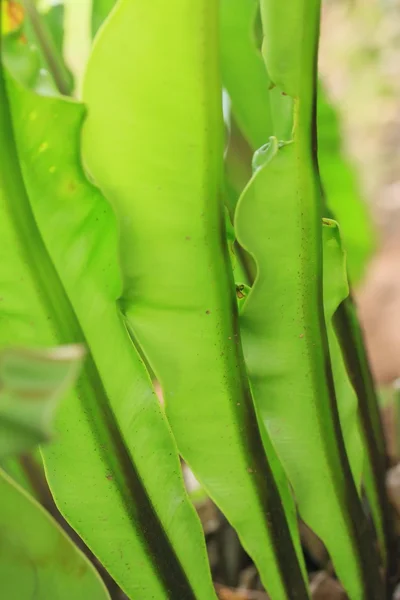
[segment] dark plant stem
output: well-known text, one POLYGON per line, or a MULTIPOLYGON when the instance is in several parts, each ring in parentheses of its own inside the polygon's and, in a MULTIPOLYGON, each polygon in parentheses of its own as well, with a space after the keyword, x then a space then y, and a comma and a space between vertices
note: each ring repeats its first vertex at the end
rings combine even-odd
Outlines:
POLYGON ((385 438, 379 408, 379 404, 371 371, 365 348, 362 330, 359 324, 353 299, 350 295, 342 304, 339 308, 338 317, 346 327, 348 339, 351 343, 351 347, 347 349, 342 349, 349 360, 348 364, 351 369, 350 375, 354 378, 354 384, 359 396, 362 396, 367 407, 374 439, 377 448, 381 458, 382 465, 386 467, 385 460, 386 455, 385 438))
POLYGON ((32 27, 38 44, 44 55, 48 69, 60 93, 67 96, 71 94, 71 79, 62 59, 56 47, 53 39, 44 21, 41 17, 37 9, 33 0, 23 0, 23 5, 32 27))
POLYGON ((387 495, 385 481, 386 461, 385 444, 377 397, 366 353, 361 329, 357 319, 353 301, 350 296, 339 307, 334 317, 334 325, 343 354, 349 376, 358 398, 358 412, 367 454, 371 469, 376 496, 381 515, 383 532, 385 539, 385 553, 387 557, 387 592, 390 599, 397 577, 396 552, 396 540, 392 521, 391 508, 387 495))
POLYGON ((82 539, 68 523, 59 510, 56 505, 45 477, 43 468, 37 462, 33 456, 29 455, 22 455, 17 459, 21 468, 30 484, 35 495, 35 499, 44 507, 58 524, 62 528, 75 544, 80 549, 96 568, 103 580, 110 594, 115 595, 119 590, 118 586, 100 562, 86 545, 82 539))

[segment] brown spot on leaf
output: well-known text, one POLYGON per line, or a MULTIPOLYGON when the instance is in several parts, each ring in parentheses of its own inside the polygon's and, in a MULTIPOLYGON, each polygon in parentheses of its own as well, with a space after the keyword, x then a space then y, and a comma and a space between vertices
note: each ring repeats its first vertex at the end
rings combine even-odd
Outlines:
POLYGON ((75 181, 74 180, 70 180, 67 185, 67 191, 73 193, 71 192, 75 192, 77 188, 77 185, 75 181))

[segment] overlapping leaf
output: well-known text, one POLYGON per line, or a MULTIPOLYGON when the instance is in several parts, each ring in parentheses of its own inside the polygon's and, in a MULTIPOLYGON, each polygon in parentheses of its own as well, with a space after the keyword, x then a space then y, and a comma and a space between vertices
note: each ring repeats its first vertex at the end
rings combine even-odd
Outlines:
MULTIPOLYGON (((246 137, 253 151, 266 144, 270 135, 274 135, 280 140, 290 139, 292 130, 293 100, 283 89, 279 74, 281 66, 270 61, 270 68, 277 74, 272 82, 262 61, 256 45, 255 30, 256 2, 245 0, 220 0, 221 10, 221 37, 223 82, 231 97, 233 114, 239 128, 239 133, 233 129, 233 140, 227 154, 228 195, 230 206, 236 202, 236 190, 241 187, 249 163, 244 144, 240 139, 240 132, 246 137)), ((318 150, 322 181, 328 206, 340 224, 345 245, 348 255, 348 267, 353 283, 360 279, 374 245, 372 226, 358 188, 354 170, 348 158, 344 156, 340 141, 338 118, 321 85, 318 100, 318 150)), ((285 19, 285 7, 282 3, 282 14, 268 18, 267 29, 265 33, 265 47, 272 43, 276 51, 285 38, 296 40, 298 23, 291 18, 285 19), (284 30, 288 35, 281 35, 277 45, 274 32, 284 30), (282 17, 284 26, 277 24, 282 17)), ((285 52, 284 46, 279 52, 285 52)))
POLYGON ((352 478, 340 433, 338 416, 331 404, 327 387, 320 333, 324 325, 311 303, 315 293, 316 270, 315 261, 309 256, 318 234, 306 221, 302 215, 310 213, 310 208, 303 208, 306 196, 302 195, 298 205, 299 191, 295 175, 296 163, 296 142, 279 150, 276 142, 275 157, 258 171, 240 199, 236 216, 236 229, 239 241, 257 259, 258 277, 242 311, 241 319, 245 354, 256 402, 262 417, 285 465, 293 486, 302 518, 325 542, 338 573, 353 599, 362 597, 363 585, 359 570, 357 545, 347 512, 347 485, 352 489, 353 514, 362 519, 361 508, 352 478), (283 215, 281 210, 283 202, 289 211, 283 215), (340 456, 337 449, 339 442, 342 446, 340 456))
POLYGON ((84 111, 80 105, 55 98, 43 98, 23 89, 10 80, 8 86, 19 153, 34 214, 28 201, 17 162, 4 87, 0 85, 1 229, 1 313, 0 343, 45 344, 83 342, 90 351, 75 393, 61 406, 56 423, 56 440, 44 451, 48 478, 60 510, 131 598, 153 597, 162 600, 169 594, 182 598, 211 598, 213 594, 200 525, 185 493, 175 446, 144 367, 131 342, 116 304, 121 288, 117 257, 117 233, 112 212, 97 190, 86 181, 79 163, 79 133, 84 111))
POLYGON ((0 529, 1 533, 0 556, 0 571, 1 591, 4 598, 13 599, 35 598, 39 600, 54 598, 61 600, 108 600, 109 596, 101 579, 91 564, 41 506, 7 476, 4 471, 0 470, 0 529))
POLYGON ((220 202, 223 146, 222 140, 221 87, 218 65, 218 3, 203 0, 189 5, 186 1, 144 3, 138 0, 122 0, 97 38, 84 83, 83 96, 88 105, 88 116, 83 135, 84 157, 91 174, 115 206, 120 224, 124 283, 123 304, 129 326, 145 353, 163 388, 167 414, 181 452, 203 485, 237 530, 245 547, 257 564, 272 599, 307 597, 296 555, 299 551, 294 507, 285 477, 267 436, 261 438, 242 356, 234 287, 225 239, 223 207, 220 202), (286 509, 289 525, 282 510, 282 502, 286 509))
POLYGON ((283 4, 265 0, 261 4, 265 32, 263 51, 269 73, 274 83, 293 99, 294 117, 293 141, 282 147, 274 137, 264 156, 264 161, 240 200, 235 218, 238 241, 255 257, 258 267, 258 277, 242 313, 245 354, 257 406, 283 461, 294 489, 301 516, 325 542, 336 568, 351 598, 374 598, 383 593, 376 562, 368 547, 372 542, 367 533, 366 523, 350 469, 340 426, 322 302, 322 248, 320 191, 312 152, 313 118, 316 78, 315 65, 319 18, 319 2, 315 0, 296 0, 289 13, 283 4))
POLYGON ((272 117, 270 113, 269 94, 270 81, 256 41, 256 18, 258 14, 259 4, 257 0, 220 0, 221 46, 222 74, 223 84, 230 96, 232 103, 232 112, 238 125, 248 142, 254 150, 265 144, 272 133, 272 117))
POLYGON ((100 27, 108 16, 112 9, 116 3, 116 0, 92 0, 92 9, 91 24, 92 36, 94 37, 100 27))
POLYGON ((342 245, 339 228, 336 222, 329 219, 324 219, 322 231, 323 239, 323 290, 324 312, 329 345, 329 353, 332 367, 338 410, 342 432, 348 458, 356 486, 360 489, 364 460, 364 448, 359 430, 358 407, 358 399, 349 378, 339 342, 334 327, 334 317, 341 303, 348 297, 349 291, 347 279, 347 268, 344 251, 342 245))

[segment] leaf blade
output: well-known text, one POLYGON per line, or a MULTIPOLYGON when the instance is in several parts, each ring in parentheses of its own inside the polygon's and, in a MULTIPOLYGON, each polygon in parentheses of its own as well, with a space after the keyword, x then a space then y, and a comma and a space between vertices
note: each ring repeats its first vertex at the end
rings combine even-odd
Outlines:
POLYGON ((2 542, 0 549, 0 575, 3 593, 9 598, 26 598, 35 596, 38 598, 55 597, 66 600, 72 597, 78 600, 108 600, 109 596, 103 582, 92 565, 56 523, 36 501, 31 498, 0 469, 0 525, 2 542))
POLYGON ((360 433, 358 414, 358 401, 357 396, 349 378, 334 324, 337 311, 341 304, 349 295, 345 254, 342 246, 339 227, 336 222, 329 219, 323 219, 322 231, 323 241, 323 282, 324 310, 335 389, 342 432, 347 454, 355 483, 360 490, 365 455, 360 433))
POLYGON ((285 477, 268 440, 261 439, 242 358, 236 319, 236 304, 227 248, 221 240, 224 216, 219 197, 222 175, 222 122, 219 73, 215 56, 218 51, 217 3, 202 0, 189 8, 184 0, 168 5, 159 0, 152 5, 122 0, 97 38, 84 83, 83 96, 89 109, 83 135, 84 157, 90 171, 115 207, 121 227, 124 280, 123 304, 128 323, 163 387, 166 411, 180 450, 198 478, 237 529, 246 548, 256 561, 274 598, 307 596, 294 548, 297 538, 294 508, 285 477), (275 478, 283 495, 291 525, 285 522, 275 478), (270 452, 273 474, 265 459, 264 442, 270 452), (285 552, 293 558, 290 568, 281 557, 285 552), (142 56, 147 56, 153 67, 150 73, 142 56), (121 42, 129 44, 129 52, 122 52, 121 42), (277 550, 279 534, 286 543, 277 550), (172 26, 165 32, 166 18, 172 26), (265 513, 274 514, 274 518, 265 519, 265 513), (252 506, 251 515, 244 506, 252 506), (111 156, 105 149, 114 148, 111 156))
POLYGON ((92 0, 92 8, 91 25, 92 37, 94 37, 105 20, 115 5, 117 0, 92 0))
MULTIPOLYGON (((60 410, 57 421, 57 441, 45 450, 47 475, 60 509, 124 590, 132 596, 164 598, 167 589, 183 598, 210 598, 213 594, 200 525, 184 489, 176 448, 143 365, 131 343, 116 304, 120 287, 116 246, 117 234, 110 209, 97 191, 86 182, 79 161, 79 135, 83 108, 74 103, 55 98, 41 98, 10 81, 8 89, 11 96, 15 128, 18 134, 18 146, 35 215, 30 210, 10 139, 0 141, 0 152, 9 162, 9 170, 2 170, 3 189, 14 187, 14 204, 8 205, 9 195, 2 194, 2 237, 9 231, 11 249, 23 248, 20 254, 9 252, 0 272, 8 287, 3 309, 10 309, 8 327, 1 330, 2 337, 28 341, 33 335, 46 343, 53 341, 82 341, 91 349, 76 391, 60 410), (154 444, 154 454, 143 452, 149 443, 154 444), (9 278, 11 272, 21 274, 21 279, 9 278), (115 371, 115 355, 120 359, 115 371), (130 570, 139 562, 141 569, 130 570), (52 153, 46 153, 51 141, 52 153), (160 482, 166 487, 161 494, 160 482)), ((4 122, 9 132, 3 90, 0 86, 4 122)))
POLYGON ((270 153, 255 175, 239 201, 235 222, 238 240, 258 261, 258 278, 242 311, 245 353, 257 405, 290 477, 302 517, 327 544, 338 573, 352 598, 380 596, 383 592, 376 557, 364 550, 370 543, 368 528, 351 474, 340 427, 323 310, 321 209, 320 188, 313 151, 315 134, 314 109, 316 98, 316 55, 318 38, 320 5, 318 0, 296 0, 287 19, 285 6, 269 0, 262 0, 261 8, 265 32, 263 54, 271 79, 293 100, 293 141, 281 145, 276 138, 271 140, 270 153), (332 512, 323 516, 324 506, 311 501, 319 495, 311 492, 322 483, 322 495, 329 497, 332 512), (335 513, 336 527, 331 527, 329 521, 335 513), (270 256, 276 256, 280 259, 272 262, 270 256))
POLYGON ((232 111, 239 126, 254 151, 267 142, 272 132, 272 120, 269 103, 269 93, 270 81, 260 52, 256 45, 256 37, 255 28, 258 11, 258 2, 254 0, 221 0, 220 4, 222 79, 232 101, 232 111))

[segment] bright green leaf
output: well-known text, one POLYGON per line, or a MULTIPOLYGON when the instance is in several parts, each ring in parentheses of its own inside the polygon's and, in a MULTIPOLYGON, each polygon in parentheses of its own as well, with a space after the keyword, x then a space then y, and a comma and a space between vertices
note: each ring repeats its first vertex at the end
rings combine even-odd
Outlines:
POLYGON ((336 222, 329 219, 323 219, 323 290, 325 319, 329 344, 329 350, 341 427, 348 457, 356 485, 360 489, 364 460, 364 450, 360 435, 358 415, 358 399, 349 378, 344 360, 334 327, 334 316, 341 303, 348 297, 349 291, 347 276, 346 256, 342 246, 339 228, 336 222))
POLYGON ((219 51, 217 3, 209 0, 188 4, 186 0, 143 2, 139 0, 121 0, 108 22, 96 39, 84 82, 83 95, 88 105, 88 115, 83 134, 84 158, 91 174, 113 204, 119 218, 121 237, 121 255, 124 277, 123 305, 129 325, 163 388, 167 414, 180 450, 201 483, 237 530, 246 549, 256 562, 272 599, 308 597, 295 554, 300 555, 294 506, 284 474, 267 436, 261 438, 242 355, 237 319, 235 291, 225 239, 223 206, 220 201, 223 165, 223 123, 221 107, 221 86, 217 56, 219 51), (289 523, 285 519, 278 490, 281 494, 289 523))
MULTIPOLYGON (((242 132, 247 138, 254 151, 267 142, 270 135, 275 135, 280 141, 292 138, 292 124, 293 98, 286 93, 282 95, 282 75, 285 71, 285 65, 276 65, 270 60, 270 68, 277 74, 274 82, 277 86, 269 91, 271 83, 255 44, 254 27, 256 8, 254 0, 221 0, 221 25, 223 81, 231 97, 233 114, 242 132)), ((330 210, 340 224, 344 243, 348 254, 348 267, 352 282, 358 282, 362 276, 367 260, 374 248, 375 237, 371 221, 357 185, 354 169, 340 147, 340 136, 337 116, 328 101, 322 86, 320 85, 318 99, 318 152, 322 182, 330 210)), ((230 206, 236 203, 237 198, 235 182, 247 166, 246 156, 237 152, 237 142, 234 148, 229 147, 226 159, 230 206)), ((275 24, 283 17, 285 31, 289 28, 299 30, 296 17, 286 18, 280 13, 287 11, 283 3, 272 9, 264 6, 268 28, 280 28, 275 24)), ((263 51, 268 52, 271 34, 267 28, 263 51)), ((272 36, 275 56, 277 36, 280 44, 284 44, 285 35, 272 36)), ((296 38, 297 32, 292 39, 292 43, 296 38)), ((293 7, 290 13, 295 14, 293 7)))
POLYGON ((21 488, 10 479, 4 472, 0 470, 0 529, 1 533, 0 556, 0 576, 2 597, 12 600, 24 600, 30 598, 37 600, 108 600, 109 595, 101 579, 92 565, 44 509, 21 488))
POLYGON ((262 0, 261 7, 265 35, 263 53, 271 80, 293 99, 293 142, 281 147, 277 139, 271 141, 255 175, 239 201, 235 221, 237 239, 257 261, 258 275, 241 315, 245 355, 256 403, 263 421, 273 440, 291 481, 302 518, 325 542, 337 572, 352 599, 380 597, 383 592, 367 524, 351 473, 340 427, 323 307, 321 208, 319 183, 313 153, 314 110, 316 95, 316 57, 320 12, 319 0, 295 0, 291 9, 273 0, 262 0))
POLYGON ((305 163, 298 160, 296 142, 279 150, 269 163, 260 168, 240 199, 235 220, 238 240, 257 260, 258 276, 241 314, 245 356, 257 405, 263 420, 276 446, 292 483, 302 518, 324 542, 331 556, 337 572, 352 599, 363 598, 363 586, 354 532, 348 511, 360 520, 362 510, 343 447, 339 453, 341 435, 338 431, 338 416, 331 404, 330 393, 326 381, 321 331, 324 326, 318 313, 315 258, 318 233, 310 222, 311 206, 305 199, 313 197, 312 187, 298 188, 298 180, 307 181, 305 169, 296 177, 296 165, 305 163), (349 486, 353 505, 348 506, 349 486), (284 214, 280 209, 284 202, 287 210, 284 214))
POLYGON ((262 52, 271 82, 287 95, 293 98, 299 95, 301 86, 304 81, 303 73, 304 65, 307 60, 309 52, 315 49, 310 47, 309 40, 304 39, 304 21, 314 22, 313 17, 320 0, 292 0, 290 11, 284 2, 278 2, 270 0, 261 0, 260 4, 263 28, 263 35, 262 52))
POLYGON ((143 365, 128 335, 117 306, 121 285, 117 256, 117 231, 112 211, 100 194, 84 177, 79 160, 79 138, 84 109, 80 105, 57 98, 40 97, 10 81, 8 86, 19 153, 34 214, 34 218, 21 180, 7 110, 5 91, 0 77, 0 217, 0 275, 2 288, 0 343, 45 344, 83 342, 90 351, 75 393, 62 404, 56 419, 56 439, 44 449, 47 477, 60 510, 124 590, 132 597, 163 599, 169 594, 184 599, 208 599, 214 597, 200 525, 184 489, 176 447, 143 365))

